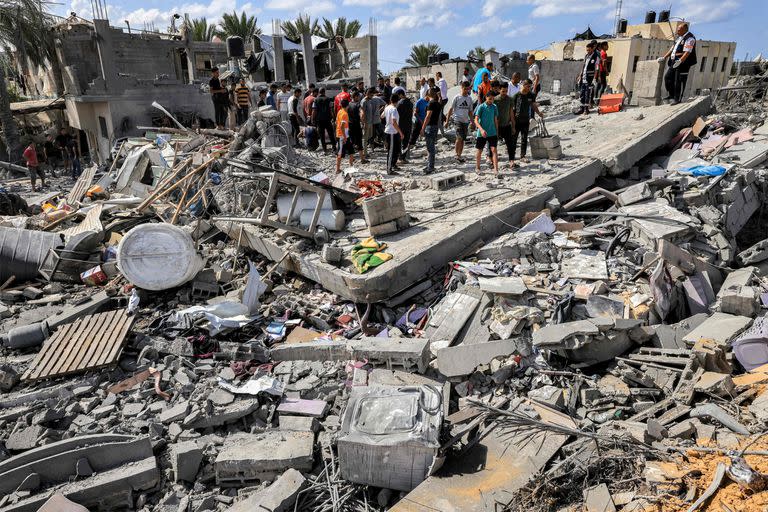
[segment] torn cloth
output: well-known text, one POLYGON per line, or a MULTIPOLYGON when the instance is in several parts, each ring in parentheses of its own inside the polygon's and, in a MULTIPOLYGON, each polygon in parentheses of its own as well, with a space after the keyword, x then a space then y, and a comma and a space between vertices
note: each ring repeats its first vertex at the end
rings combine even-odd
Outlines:
POLYGON ((393 255, 383 252, 387 249, 387 244, 378 242, 372 237, 369 238, 355 245, 352 250, 351 257, 354 264, 359 273, 364 273, 371 269, 376 267, 391 259, 393 255))

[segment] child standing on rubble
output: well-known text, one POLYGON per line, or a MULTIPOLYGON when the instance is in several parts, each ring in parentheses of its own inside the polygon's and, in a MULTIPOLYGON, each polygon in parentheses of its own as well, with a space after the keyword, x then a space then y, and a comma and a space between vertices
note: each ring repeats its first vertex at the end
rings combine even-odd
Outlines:
POLYGON ((341 161, 345 156, 349 156, 349 164, 354 166, 354 152, 349 135, 349 113, 348 115, 349 100, 343 99, 340 103, 340 108, 336 116, 336 136, 338 145, 336 159, 336 172, 338 175, 341 171, 341 161))
POLYGON ((45 177, 43 172, 39 165, 35 144, 32 140, 24 150, 23 154, 29 173, 32 189, 32 191, 36 191, 36 178, 39 176, 41 180, 41 186, 45 188, 45 177))

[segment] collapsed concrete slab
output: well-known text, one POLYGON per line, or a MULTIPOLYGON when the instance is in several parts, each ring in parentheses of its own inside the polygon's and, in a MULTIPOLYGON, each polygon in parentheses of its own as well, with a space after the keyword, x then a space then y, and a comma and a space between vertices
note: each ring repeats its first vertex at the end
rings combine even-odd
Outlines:
POLYGON ((530 347, 522 340, 511 339, 511 340, 492 341, 459 346, 442 348, 437 351, 437 366, 441 374, 447 377, 456 377, 470 374, 480 365, 489 363, 495 358, 509 356, 516 353, 525 356, 530 355, 530 347))
POLYGON ((236 434, 227 438, 214 463, 214 468, 217 484, 237 484, 248 481, 271 479, 290 468, 305 471, 311 470, 313 465, 314 433, 297 431, 268 431, 258 434, 236 434))
POLYGON ((429 362, 429 340, 425 338, 387 338, 365 337, 359 340, 342 341, 320 340, 302 343, 285 344, 273 347, 270 352, 273 361, 305 360, 310 361, 339 361, 356 359, 361 360, 365 359, 374 364, 384 365, 388 368, 395 366, 406 368, 417 368, 421 373, 425 370, 429 362))
POLYGON ((307 481, 300 472, 292 468, 287 470, 267 488, 258 491, 244 500, 237 502, 226 511, 229 512, 249 512, 256 511, 285 512, 293 509, 294 504, 301 489, 305 487, 307 481))

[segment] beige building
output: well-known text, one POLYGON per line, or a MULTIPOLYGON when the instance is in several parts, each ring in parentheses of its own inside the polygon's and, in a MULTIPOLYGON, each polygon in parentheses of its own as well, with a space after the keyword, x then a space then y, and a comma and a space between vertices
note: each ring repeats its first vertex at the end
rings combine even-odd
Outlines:
MULTIPOLYGON (((608 84, 614 91, 618 91, 621 82, 630 94, 634 89, 638 62, 657 59, 665 54, 672 46, 679 21, 629 25, 624 33, 619 34, 617 38, 608 39, 608 84)), ((696 49, 698 62, 691 70, 684 95, 689 96, 698 95, 703 89, 714 89, 726 85, 734 58, 736 42, 724 42, 699 39, 696 33, 696 26, 691 26, 692 31, 697 37, 697 45, 696 49)), ((549 59, 557 60, 580 60, 585 54, 587 41, 574 40, 551 43, 549 59)))

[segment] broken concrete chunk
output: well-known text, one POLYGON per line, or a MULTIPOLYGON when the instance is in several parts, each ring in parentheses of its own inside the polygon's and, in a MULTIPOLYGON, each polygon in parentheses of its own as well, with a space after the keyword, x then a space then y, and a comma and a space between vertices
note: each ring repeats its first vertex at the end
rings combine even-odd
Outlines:
POLYGON ((694 387, 695 391, 723 397, 730 396, 735 387, 732 379, 730 375, 722 373, 718 373, 709 371, 702 374, 694 387))
POLYGON ((442 348, 437 351, 437 365, 439 372, 447 377, 453 377, 471 374, 479 365, 488 364, 495 358, 509 356, 515 354, 526 356, 530 354, 530 347, 521 339, 494 341, 442 348))
POLYGON ((295 469, 291 468, 284 472, 281 476, 266 488, 258 491, 246 499, 235 503, 232 507, 228 508, 226 512, 249 512, 262 510, 273 512, 285 512, 292 511, 299 492, 306 484, 306 480, 302 474, 295 469))
POLYGON ((305 471, 310 471, 313 465, 314 433, 294 431, 267 431, 259 434, 237 434, 227 437, 215 461, 214 467, 217 483, 224 484, 231 482, 241 483, 245 481, 270 479, 290 468, 305 471))
POLYGON ((724 313, 715 313, 693 330, 683 337, 683 340, 692 344, 702 339, 710 339, 721 344, 728 344, 739 334, 749 327, 753 320, 747 317, 731 315, 724 313))
POLYGON ((598 335, 600 332, 597 326, 591 322, 586 320, 578 320, 580 321, 567 322, 559 324, 549 324, 534 332, 533 335, 533 344, 538 347, 545 348, 578 348, 588 341, 589 337, 598 335))
POLYGON ((194 482, 201 462, 203 457, 203 451, 199 448, 195 442, 188 441, 174 444, 170 447, 171 462, 175 480, 177 482, 181 481, 194 482))

